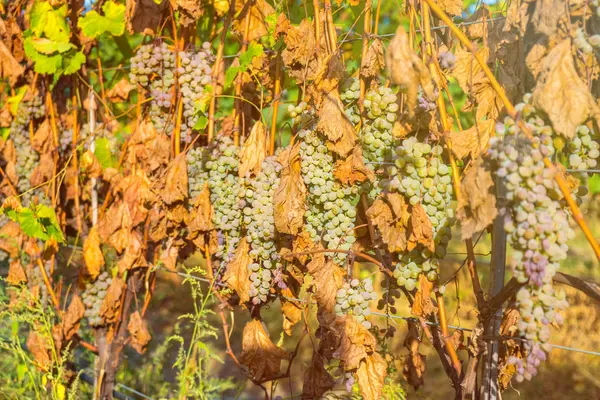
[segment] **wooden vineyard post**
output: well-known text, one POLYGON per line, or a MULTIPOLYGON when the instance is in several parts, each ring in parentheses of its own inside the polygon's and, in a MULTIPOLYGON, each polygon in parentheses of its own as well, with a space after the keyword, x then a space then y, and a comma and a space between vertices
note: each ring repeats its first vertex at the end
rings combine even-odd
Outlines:
MULTIPOLYGON (((503 314, 503 310, 500 306, 494 313, 488 324, 484 328, 484 336, 492 339, 486 340, 487 346, 487 350, 485 354, 482 388, 482 400, 497 400, 501 399, 498 382, 499 368, 499 342, 494 338, 498 337, 503 314)), ((492 248, 490 277, 489 298, 496 296, 504 287, 504 281, 506 265, 506 234, 504 228, 504 216, 499 214, 494 220, 492 234, 492 248)), ((502 183, 501 179, 496 179, 496 197, 498 209, 503 209, 505 198, 505 189, 502 183)))

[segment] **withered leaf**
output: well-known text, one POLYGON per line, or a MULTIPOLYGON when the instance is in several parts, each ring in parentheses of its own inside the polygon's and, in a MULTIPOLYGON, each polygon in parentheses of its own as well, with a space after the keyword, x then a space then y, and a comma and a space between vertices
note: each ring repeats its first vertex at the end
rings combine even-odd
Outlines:
POLYGON ((99 274, 101 268, 105 262, 103 253, 100 247, 100 238, 96 227, 93 227, 89 232, 85 242, 84 240, 83 252, 87 275, 88 274, 94 281, 99 274))
POLYGON ((247 239, 243 238, 239 243, 234 256, 227 266, 223 278, 223 282, 230 288, 236 291, 236 292, 240 298, 240 302, 244 303, 250 300, 249 295, 250 285, 249 274, 250 276, 249 266, 252 260, 249 254, 249 245, 247 239))
POLYGON ((130 33, 138 32, 150 35, 154 35, 154 33, 158 28, 168 9, 169 1, 162 1, 158 3, 153 0, 126 0, 126 14, 127 28, 130 33))
POLYGON ((389 75, 393 83, 401 85, 405 87, 407 91, 408 109, 412 116, 416 107, 419 85, 423 89, 423 93, 426 98, 431 101, 435 101, 434 84, 429 70, 422 60, 415 52, 412 48, 408 35, 402 26, 399 26, 394 37, 389 45, 386 56, 386 62, 389 75))
POLYGON ((496 198, 493 191, 494 183, 490 171, 486 169, 482 160, 478 160, 469 170, 464 177, 461 184, 461 195, 458 200, 457 213, 457 217, 461 224, 461 237, 463 240, 472 238, 473 235, 481 231, 491 224, 497 215, 498 211, 496 207, 496 198))
POLYGON ((482 38, 488 34, 493 27, 494 21, 489 20, 493 18, 489 7, 487 4, 483 4, 477 8, 477 10, 465 21, 473 24, 467 25, 466 29, 469 36, 473 39, 477 39, 482 38))
POLYGON ((122 78, 106 93, 111 102, 116 103, 127 101, 129 96, 129 92, 135 88, 126 78, 122 78))
POLYGON ((13 117, 10 111, 10 105, 7 101, 0 109, 0 126, 1 128, 5 128, 9 127, 13 119, 13 117))
POLYGON ((282 233, 295 235, 299 233, 304 223, 305 202, 307 190, 303 180, 300 174, 301 170, 299 153, 300 143, 283 151, 279 156, 278 160, 282 166, 280 183, 274 194, 274 218, 275 226, 278 232, 282 233))
POLYGON ((571 40, 567 39, 556 45, 544 59, 541 64, 542 70, 538 78, 536 86, 533 92, 533 103, 535 107, 546 113, 555 131, 566 138, 571 139, 575 136, 577 126, 583 123, 592 112, 596 113, 597 106, 585 82, 581 79, 576 70, 571 52, 571 40))
POLYGON ((99 162, 94 154, 88 149, 82 154, 80 162, 80 170, 82 174, 85 174, 93 178, 97 178, 102 176, 102 168, 99 162))
POLYGON ((433 303, 431 296, 431 292, 433 287, 433 283, 428 280, 424 273, 419 276, 419 286, 415 295, 414 300, 411 311, 414 316, 421 317, 426 317, 437 311, 437 307, 433 303))
POLYGON ((283 323, 283 327, 284 331, 288 336, 292 336, 292 327, 301 320, 302 316, 302 308, 299 302, 288 299, 296 297, 294 293, 287 287, 281 291, 281 295, 280 299, 282 306, 282 311, 284 319, 283 323))
POLYGON ((210 194, 208 186, 208 183, 205 183, 203 191, 193 199, 193 208, 190 212, 190 219, 188 224, 188 228, 191 233, 202 232, 207 232, 215 228, 212 222, 212 206, 210 200, 210 194))
POLYGON ((180 153, 176 158, 172 160, 168 167, 167 173, 165 179, 165 186, 160 193, 161 198, 168 206, 178 201, 182 201, 188 196, 188 179, 186 157, 185 153, 180 153))
POLYGON ((251 42, 269 34, 269 24, 267 18, 275 13, 274 8, 264 0, 248 1, 250 0, 240 0, 235 2, 236 10, 236 17, 233 23, 233 27, 237 32, 244 33, 246 26, 246 20, 248 13, 250 13, 249 20, 248 35, 246 39, 251 42))
POLYGON ((203 9, 202 4, 200 0, 170 0, 173 8, 179 12, 179 21, 183 26, 187 26, 197 21, 199 17, 201 17, 203 13, 203 9))
POLYGON ((344 371, 352 371, 358 369, 362 361, 375 352, 377 343, 375 337, 359 322, 352 315, 347 315, 336 320, 336 330, 341 333, 340 344, 334 355, 343 363, 344 371))
POLYGON ((238 167, 239 177, 246 177, 248 174, 255 175, 260 171, 262 162, 267 157, 267 136, 265 127, 261 121, 257 121, 253 127, 249 136, 240 150, 239 157, 240 162, 238 167))
POLYGON ((316 48, 317 44, 313 22, 308 19, 303 19, 299 25, 290 25, 284 36, 284 40, 286 47, 282 53, 282 58, 291 76, 301 82, 314 79, 321 68, 317 58, 316 48))
POLYGON ((71 339, 78 331, 80 322, 84 315, 85 307, 81 299, 77 294, 73 296, 61 323, 63 336, 65 340, 71 339))
POLYGON ((422 205, 419 203, 411 207, 411 214, 407 249, 411 250, 420 245, 432 251, 435 251, 435 246, 433 234, 433 227, 430 219, 422 205))
POLYGON ((489 139, 492 136, 495 129, 495 120, 485 120, 477 122, 472 128, 459 132, 452 132, 448 135, 452 146, 452 151, 459 160, 469 156, 474 159, 478 157, 487 147, 489 139))
POLYGON ((40 156, 39 163, 32 172, 30 176, 30 181, 31 185, 35 187, 43 184, 51 180, 54 174, 54 159, 50 153, 45 153, 40 156))
MULTIPOLYGON (((450 74, 457 80, 462 90, 468 95, 463 111, 470 111, 476 108, 476 120, 481 121, 487 118, 492 120, 497 118, 503 107, 502 103, 480 65, 476 60, 473 54, 469 51, 458 47, 455 53, 456 59, 456 63, 450 74)), ((487 63, 490 52, 489 47, 483 47, 476 52, 487 63)))
POLYGON ((408 241, 408 227, 410 216, 408 209, 409 207, 402 195, 395 193, 390 193, 379 197, 367 211, 367 216, 371 222, 377 229, 387 247, 390 252, 400 252, 407 249, 408 241))
POLYGON ((8 274, 7 279, 7 283, 14 286, 17 286, 23 283, 27 282, 27 277, 19 258, 15 258, 10 261, 8 274))
POLYGON ((262 321, 256 319, 247 323, 243 331, 242 348, 242 352, 239 359, 242 364, 248 367, 252 378, 257 381, 262 381, 271 379, 277 376, 280 372, 281 361, 289 358, 288 354, 273 343, 264 328, 262 321))
POLYGON ((114 277, 107 291, 106 295, 101 305, 99 316, 107 323, 111 323, 116 322, 121 302, 121 296, 123 291, 125 287, 125 282, 120 277, 114 277))
POLYGON ((146 350, 146 348, 151 339, 146 322, 142 318, 139 312, 136 310, 131 316, 127 327, 132 339, 131 342, 132 347, 140 354, 143 354, 146 350))
POLYGON ((53 149, 54 149, 54 141, 53 134, 50 122, 47 117, 39 126, 36 131, 33 137, 32 143, 32 147, 39 153, 46 153, 53 149))
POLYGON ((47 368, 50 364, 51 360, 49 352, 51 351, 50 345, 42 336, 35 331, 31 330, 28 335, 26 343, 27 347, 29 351, 33 356, 36 362, 43 368, 47 368))
POLYGON ((438 0, 437 3, 442 10, 447 14, 454 16, 461 15, 463 11, 463 0, 438 0))
POLYGON ((313 354, 311 364, 304 374, 304 379, 302 397, 305 400, 320 399, 323 394, 335 386, 335 380, 327 371, 324 366, 323 357, 317 352, 313 350, 313 354))
POLYGON ((23 75, 25 69, 15 58, 10 50, 6 46, 4 42, 0 41, 0 76, 3 78, 8 78, 10 85, 14 86, 19 78, 23 75))
POLYGON ((325 258, 324 253, 314 254, 310 263, 306 266, 308 271, 314 278, 313 283, 315 295, 319 309, 333 314, 336 301, 336 293, 342 286, 345 273, 343 269, 333 262, 332 258, 325 258))
POLYGON ((383 357, 376 352, 374 352, 361 362, 358 370, 356 373, 359 386, 363 399, 368 400, 377 400, 381 398, 384 381, 387 374, 387 364, 383 357))
POLYGON ((322 133, 329 141, 328 148, 343 157, 354 149, 356 141, 356 132, 345 111, 338 92, 335 90, 324 96, 318 115, 319 118, 316 129, 322 133))
POLYGON ((361 64, 360 74, 365 78, 373 78, 378 76, 381 71, 385 66, 384 48, 383 43, 380 39, 376 38, 372 42, 369 46, 365 57, 362 59, 361 64))
POLYGON ((144 255, 144 249, 141 236, 136 230, 124 235, 124 240, 126 244, 124 254, 117 264, 120 273, 123 273, 128 270, 135 268, 145 267, 147 265, 147 261, 144 255))
POLYGON ((404 377, 407 381, 415 390, 422 386, 424 382, 423 376, 425 371, 426 363, 425 365, 426 359, 425 355, 419 353, 420 342, 419 337, 419 331, 416 322, 411 320, 412 321, 408 321, 408 331, 403 345, 409 350, 409 355, 406 357, 402 372, 404 377))
POLYGON ((166 268, 172 271, 176 270, 177 261, 179 253, 179 247, 173 244, 174 240, 171 236, 164 245, 160 253, 159 260, 164 264, 166 268))
POLYGON ((360 146, 356 146, 351 153, 346 159, 337 161, 334 168, 334 174, 337 179, 345 185, 352 185, 357 182, 372 181, 374 177, 373 171, 365 165, 363 155, 362 149, 360 146))

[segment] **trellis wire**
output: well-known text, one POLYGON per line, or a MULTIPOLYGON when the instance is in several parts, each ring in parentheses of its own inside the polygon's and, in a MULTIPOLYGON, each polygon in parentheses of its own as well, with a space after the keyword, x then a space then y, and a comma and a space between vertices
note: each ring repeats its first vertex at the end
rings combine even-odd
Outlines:
MULTIPOLYGON (((161 271, 178 275, 187 278, 211 284, 222 287, 227 287, 226 285, 218 282, 214 282, 209 279, 196 276, 186 273, 172 270, 159 266, 154 266, 155 270, 161 271)), ((600 356, 600 352, 599 352, 548 343, 551 347, 563 350, 581 353, 596 356, 600 356)), ((394 315, 372 311, 369 313, 376 316, 408 321, 417 321, 415 317, 394 315)), ((489 341, 494 340, 507 340, 526 341, 527 339, 516 337, 487 337, 484 339, 489 341)), ((472 332, 474 329, 450 325, 447 326, 450 328, 456 330, 467 332, 472 332)), ((291 301, 296 301, 302 303, 306 303, 306 300, 293 297, 281 296, 281 297, 291 301)), ((440 326, 440 324, 435 322, 425 321, 425 324, 432 326, 440 326)))
MULTIPOLYGON (((600 169, 565 169, 566 172, 583 173, 600 173, 600 169)), ((393 162, 373 162, 365 161, 365 164, 380 165, 397 165, 393 162)))

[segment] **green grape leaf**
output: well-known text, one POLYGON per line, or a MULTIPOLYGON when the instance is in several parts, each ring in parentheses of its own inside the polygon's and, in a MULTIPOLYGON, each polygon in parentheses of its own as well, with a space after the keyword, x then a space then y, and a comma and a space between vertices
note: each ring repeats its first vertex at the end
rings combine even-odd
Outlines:
POLYGON ((58 42, 69 42, 70 32, 67 16, 67 6, 66 4, 56 9, 50 7, 50 10, 46 12, 46 15, 40 19, 44 21, 43 25, 35 27, 34 32, 36 32, 36 36, 40 37, 43 35, 39 33, 40 29, 44 36, 51 40, 58 42))
POLYGON ((25 52, 27 56, 30 60, 34 62, 34 70, 41 74, 54 74, 61 68, 62 64, 62 56, 59 54, 51 56, 45 55, 37 51, 33 45, 33 37, 29 37, 24 40, 24 46, 25 52))
POLYGON ((115 3, 114 1, 108 1, 103 5, 102 9, 104 13, 104 17, 95 11, 90 11, 83 17, 79 19, 78 26, 86 37, 95 38, 108 31, 112 36, 120 36, 124 33, 125 25, 125 5, 115 3))
POLYGON ((23 231, 27 236, 43 240, 47 240, 52 238, 61 243, 65 242, 63 233, 58 223, 54 209, 45 205, 40 204, 38 205, 32 205, 31 208, 23 208, 19 210, 11 209, 8 210, 2 209, 2 212, 8 216, 12 220, 18 223, 23 231))
POLYGON ((589 178, 588 183, 591 194, 599 194, 600 192, 600 175, 594 175, 589 178))
POLYGON ((109 140, 106 138, 95 138, 95 150, 94 154, 100 165, 104 168, 114 167, 116 164, 111 151, 111 146, 109 140))
POLYGON ((251 43, 246 51, 242 53, 239 57, 239 66, 231 67, 226 71, 224 87, 228 88, 232 83, 240 72, 244 72, 252 62, 255 57, 261 56, 264 52, 263 46, 255 43, 251 43))
POLYGON ((69 75, 74 73, 78 71, 85 62, 86 58, 82 51, 72 51, 65 55, 63 62, 63 70, 65 75, 69 75))
POLYGON ((56 42, 49 39, 43 38, 33 38, 31 41, 33 48, 38 52, 47 55, 57 52, 62 53, 66 52, 75 47, 72 43, 66 42, 56 42))
POLYGON ((36 1, 32 7, 30 11, 29 16, 30 28, 34 35, 39 36, 43 35, 44 29, 48 22, 49 14, 53 12, 53 8, 49 2, 36 1))
POLYGON ((202 113, 202 115, 199 115, 198 119, 196 123, 193 128, 193 130, 202 130, 206 128, 208 124, 209 121, 207 116, 202 113))

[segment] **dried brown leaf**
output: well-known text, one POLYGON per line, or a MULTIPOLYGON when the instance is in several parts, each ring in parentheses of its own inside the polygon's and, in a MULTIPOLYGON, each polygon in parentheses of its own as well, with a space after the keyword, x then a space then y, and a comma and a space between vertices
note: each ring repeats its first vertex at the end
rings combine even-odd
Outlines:
POLYGON ((483 4, 465 21, 472 24, 466 26, 467 32, 470 38, 475 39, 480 39, 489 34, 494 25, 494 21, 490 21, 493 17, 490 10, 489 5, 483 4))
POLYGON ((383 241, 391 252, 400 252, 406 250, 408 242, 408 234, 407 230, 410 217, 408 207, 403 196, 395 193, 390 193, 378 197, 371 207, 367 211, 367 216, 371 222, 377 229, 383 241))
POLYGON ((302 310, 301 303, 289 299, 297 296, 287 287, 281 291, 281 295, 280 299, 282 306, 281 308, 284 320, 283 321, 283 327, 284 331, 288 336, 292 336, 292 327, 300 321, 302 317, 302 310))
POLYGON ((240 302, 243 303, 249 301, 250 280, 249 279, 249 266, 252 260, 249 254, 249 245, 247 239, 243 238, 238 245, 234 256, 227 266, 226 270, 223 277, 223 282, 230 288, 236 291, 236 292, 240 298, 240 302))
POLYGON ((173 9, 179 11, 179 21, 183 26, 187 26, 193 23, 195 24, 199 18, 203 15, 203 8, 201 0, 170 0, 173 9))
MULTIPOLYGON (((19 224, 17 222, 7 221, 0 229, 0 249, 8 253, 11 258, 16 258, 21 250, 24 236, 19 224)), ((13 197, 9 197, 5 200, 16 199, 13 197)), ((20 202, 19 205, 20 208, 20 202)))
POLYGON ((110 101, 114 103, 120 103, 128 100, 129 92, 134 89, 134 86, 129 82, 127 78, 122 78, 109 90, 106 93, 110 101))
POLYGON ((299 143, 283 151, 279 156, 278 160, 282 166, 280 183, 274 194, 274 216, 275 226, 278 232, 286 234, 297 235, 303 227, 304 221, 305 203, 307 190, 300 174, 301 170, 299 153, 300 145, 299 143))
POLYGON ((47 117, 39 126, 35 133, 33 137, 32 144, 33 149, 40 153, 47 153, 55 148, 54 143, 54 139, 50 121, 47 117))
POLYGON ((431 221, 422 205, 419 203, 411 207, 411 215, 408 240, 407 249, 411 250, 420 245, 432 251, 435 251, 435 246, 433 234, 433 227, 431 221))
POLYGON ((346 159, 337 161, 334 168, 334 174, 337 179, 345 185, 352 185, 358 182, 372 181, 374 177, 373 171, 365 165, 363 155, 362 148, 357 145, 346 159))
POLYGON ((288 354, 273 343, 269 337, 261 320, 252 320, 246 324, 243 332, 242 345, 242 352, 239 359, 242 364, 248 367, 252 378, 257 381, 262 381, 269 380, 275 377, 280 373, 281 361, 289 358, 288 354))
POLYGON ((18 79, 22 76, 25 71, 25 69, 13 55, 12 53, 2 41, 0 41, 0 77, 4 78, 8 78, 10 85, 14 87, 18 79))
POLYGON ((250 12, 247 40, 251 42, 269 34, 269 22, 265 19, 275 13, 274 8, 264 0, 256 0, 254 1, 246 0, 235 1, 236 11, 236 17, 233 23, 233 29, 241 33, 245 33, 247 16, 250 12))
POLYGON ((169 2, 165 1, 158 3, 153 0, 126 0, 126 14, 127 28, 130 34, 137 32, 152 35, 159 29, 159 26, 168 11, 169 2))
POLYGON ((89 177, 96 178, 101 177, 103 172, 101 166, 95 155, 90 150, 86 150, 81 156, 80 165, 80 173, 88 175, 89 177))
POLYGON ((555 131, 567 139, 572 139, 576 133, 577 126, 583 123, 592 113, 596 113, 597 107, 591 94, 585 82, 581 79, 576 70, 571 52, 571 40, 567 39, 558 44, 544 59, 541 64, 542 70, 539 75, 536 86, 533 92, 533 103, 536 108, 546 113, 555 131))
POLYGON ((299 25, 290 25, 284 36, 284 40, 286 47, 282 53, 282 58, 291 76, 300 82, 314 79, 320 70, 320 64, 317 57, 316 48, 317 44, 314 29, 314 25, 312 21, 308 19, 303 19, 299 25))
POLYGON ((323 357, 318 352, 314 351, 313 352, 312 360, 310 366, 306 371, 304 375, 304 380, 302 396, 302 400, 307 400, 320 399, 323 394, 335 386, 335 380, 327 371, 324 366, 323 357))
POLYGON ((74 295, 72 298, 68 308, 64 315, 61 323, 62 327, 62 335, 65 340, 69 340, 78 332, 81 319, 84 317, 85 307, 81 299, 78 295, 74 295))
POLYGON ((423 89, 424 96, 431 101, 435 101, 434 85, 429 70, 420 57, 415 52, 412 48, 408 35, 402 26, 399 26, 394 37, 389 45, 386 56, 386 63, 389 75, 393 83, 401 85, 405 87, 407 91, 409 113, 413 114, 416 106, 419 86, 423 89))
POLYGON ((338 349, 336 351, 335 355, 343 364, 344 371, 353 371, 359 368, 362 361, 375 352, 377 343, 375 337, 359 322, 350 314, 336 320, 336 330, 341 333, 341 336, 338 349))
POLYGON ((487 147, 489 139, 492 136, 495 129, 495 120, 484 120, 479 122, 469 129, 459 132, 452 132, 448 135, 452 146, 452 151, 457 158, 461 160, 466 157, 469 156, 474 159, 478 157, 487 147))
POLYGON ((461 194, 457 208, 457 217, 461 224, 461 238, 464 240, 471 239, 473 235, 481 231, 491 224, 497 215, 496 200, 494 192, 494 183, 490 171, 486 169, 482 161, 480 160, 468 170, 461 183, 461 194))
POLYGON ((426 363, 426 358, 424 354, 419 353, 420 342, 419 337, 419 331, 415 321, 408 321, 408 331, 403 345, 409 350, 409 355, 406 357, 402 372, 404 377, 407 381, 415 390, 422 386, 424 382, 423 376, 425 371, 426 363))
MULTIPOLYGON (((485 119, 496 119, 503 108, 502 102, 492 86, 490 81, 486 76, 483 70, 470 51, 459 48, 455 51, 456 61, 455 65, 450 74, 456 78, 461 88, 468 96, 463 111, 470 111, 476 108, 476 120, 481 121, 485 119)), ((489 57, 490 51, 488 47, 483 47, 476 52, 486 63, 489 57)))
POLYGON ((442 10, 447 14, 454 16, 461 15, 463 11, 463 0, 438 0, 437 3, 442 10))
POLYGON ((239 157, 240 162, 238 167, 239 177, 246 177, 248 174, 255 175, 260 171, 262 162, 267 157, 267 136, 265 127, 261 121, 257 121, 253 127, 249 136, 240 150, 239 157))
POLYGON ((181 153, 169 164, 165 180, 165 185, 163 189, 160 193, 161 198, 167 205, 171 205, 176 202, 184 200, 188 195, 188 179, 186 157, 186 153, 181 153))
POLYGON ((19 258, 14 258, 16 259, 11 259, 9 266, 8 275, 6 280, 8 284, 15 286, 19 285, 27 282, 27 277, 24 269, 21 263, 19 258))
POLYGON ((385 66, 384 48, 383 43, 380 39, 377 38, 372 41, 367 50, 366 57, 362 59, 360 73, 362 77, 367 78, 372 78, 377 77, 385 66))
POLYGON ((315 295, 319 309, 330 314, 334 314, 334 307, 336 303, 336 293, 343 286, 344 273, 343 269, 333 262, 332 258, 326 258, 323 253, 313 255, 310 263, 306 266, 308 271, 313 277, 313 283, 315 295))
POLYGON ((146 322, 142 318, 139 312, 135 311, 131 316, 127 327, 129 332, 131 336, 131 345, 139 354, 143 354, 146 350, 146 348, 151 339, 146 322))
POLYGON ((431 292, 433 288, 433 283, 428 280, 425 274, 421 274, 419 278, 419 286, 415 295, 414 300, 411 311, 414 316, 421 317, 427 317, 433 313, 437 312, 437 307, 433 303, 431 296, 431 292))
POLYGON ((39 162, 35 168, 32 172, 30 176, 30 182, 33 187, 38 186, 50 181, 54 175, 54 169, 55 165, 53 156, 49 153, 45 153, 40 156, 39 162))
POLYGON ((99 316, 107 323, 111 323, 116 322, 121 302, 121 296, 123 291, 125 287, 125 283, 120 277, 114 277, 107 291, 106 295, 101 305, 99 316))
POLYGON ((27 347, 29 351, 33 356, 36 362, 44 369, 50 366, 51 361, 50 354, 51 348, 51 344, 35 331, 31 330, 28 335, 26 343, 27 347))
POLYGON ((377 400, 381 398, 385 378, 387 374, 387 364, 383 357, 376 352, 374 352, 361 362, 358 370, 356 373, 360 391, 364 400, 377 400))
POLYGON ((205 183, 203 191, 193 199, 193 208, 190 212, 190 219, 188 224, 188 228, 191 233, 203 232, 207 232, 215 228, 212 222, 212 205, 210 201, 210 193, 208 187, 208 183, 205 183))
POLYGON ((101 267, 105 264, 104 256, 100 247, 100 237, 95 226, 89 232, 87 237, 84 243, 83 250, 84 259, 87 273, 94 281, 99 274, 101 267))
POLYGON ((324 96, 318 115, 319 118, 316 129, 322 133, 329 141, 328 148, 343 157, 344 157, 354 149, 356 141, 356 132, 353 126, 345 112, 339 94, 337 90, 331 92, 324 96))

